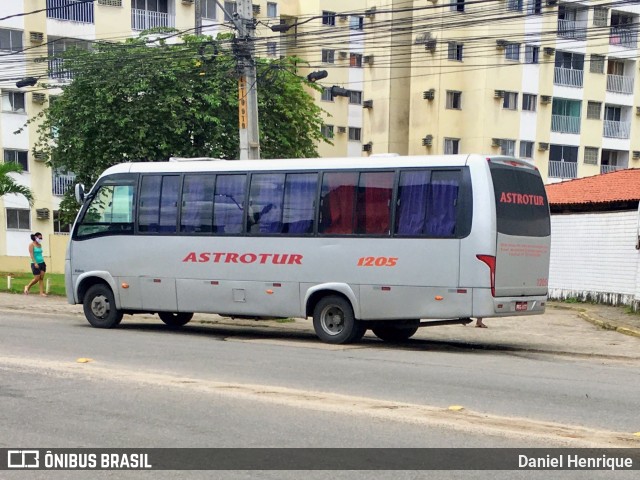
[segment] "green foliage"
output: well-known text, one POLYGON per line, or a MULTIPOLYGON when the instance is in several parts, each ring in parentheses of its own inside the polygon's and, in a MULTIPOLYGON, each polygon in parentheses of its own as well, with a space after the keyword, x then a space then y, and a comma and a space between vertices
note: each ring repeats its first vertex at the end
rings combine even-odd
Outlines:
POLYGON ((18 173, 22 172, 22 167, 18 163, 12 162, 8 162, 4 163, 0 163, 0 198, 8 194, 16 194, 24 196, 28 200, 30 205, 33 205, 34 199, 33 193, 29 188, 19 184, 8 174, 13 173, 18 173))
MULTIPOLYGON (((214 39, 207 36, 184 36, 181 43, 171 44, 144 36, 121 43, 96 42, 92 51, 70 50, 63 54, 64 67, 73 73, 73 80, 42 114, 38 128, 39 137, 35 149, 43 154, 51 166, 63 172, 74 172, 78 181, 90 187, 105 168, 124 161, 164 161, 171 157, 209 157, 230 159, 237 158, 239 148, 238 131, 238 90, 237 63, 232 53, 229 35, 214 39)), ((321 112, 304 87, 314 87, 294 73, 295 59, 286 59, 279 62, 261 60, 257 63, 261 152, 263 158, 294 158, 317 157, 316 143, 320 140, 321 112)), ((65 198, 61 210, 65 220, 72 219, 77 209, 70 196, 65 198)))

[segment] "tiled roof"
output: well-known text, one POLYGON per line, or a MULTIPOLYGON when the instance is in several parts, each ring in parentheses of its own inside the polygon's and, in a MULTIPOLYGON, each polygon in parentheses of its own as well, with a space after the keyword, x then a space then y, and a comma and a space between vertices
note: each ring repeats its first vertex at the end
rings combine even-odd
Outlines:
POLYGON ((617 202, 636 201, 640 200, 640 169, 624 169, 613 172, 546 185, 548 200, 550 205, 561 205, 584 204, 592 203, 596 204, 617 202))

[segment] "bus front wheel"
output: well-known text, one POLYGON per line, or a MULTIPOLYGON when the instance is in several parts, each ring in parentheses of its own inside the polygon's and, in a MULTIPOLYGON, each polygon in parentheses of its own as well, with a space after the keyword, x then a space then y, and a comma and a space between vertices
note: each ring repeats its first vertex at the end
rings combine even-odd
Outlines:
POLYGON ((117 309, 113 293, 109 287, 103 284, 97 284, 90 287, 84 296, 83 303, 83 308, 85 316, 91 325, 98 328, 114 328, 119 324, 123 317, 123 313, 117 309))
POLYGON ((350 303, 342 297, 332 295, 322 298, 314 308, 313 317, 313 323, 316 334, 323 342, 334 344, 342 344, 349 343, 360 340, 366 331, 364 324, 356 319, 350 303))
POLYGON ((177 327, 181 327, 187 324, 193 317, 193 313, 185 312, 171 313, 173 312, 158 312, 158 315, 163 322, 168 326, 176 328, 177 327))
POLYGON ((379 325, 371 329, 374 334, 383 341, 390 342, 400 342, 405 341, 412 337, 417 332, 418 328, 419 320, 411 320, 409 321, 398 321, 388 322, 383 325, 379 325))

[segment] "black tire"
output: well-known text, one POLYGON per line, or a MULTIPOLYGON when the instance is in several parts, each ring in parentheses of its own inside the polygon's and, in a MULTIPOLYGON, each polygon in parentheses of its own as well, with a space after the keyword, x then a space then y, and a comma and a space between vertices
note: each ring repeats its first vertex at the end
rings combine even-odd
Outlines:
POLYGON ((180 312, 176 313, 170 312, 158 312, 158 315, 163 322, 167 325, 171 327, 176 328, 181 327, 187 324, 192 318, 194 314, 187 312, 180 312))
POLYGON ((321 299, 315 307, 313 314, 313 323, 316 334, 323 342, 334 344, 345 344, 360 340, 366 331, 366 327, 363 322, 356 320, 354 314, 353 309, 349 301, 339 296, 331 295, 321 299))
POLYGON ((83 308, 85 316, 92 326, 98 328, 115 328, 121 321, 123 316, 123 312, 117 309, 113 293, 109 286, 102 284, 97 284, 90 287, 84 296, 83 303, 83 308))
POLYGON ((409 321, 395 321, 382 325, 377 325, 371 329, 374 334, 383 341, 390 342, 402 342, 407 340, 413 336, 417 332, 418 328, 419 320, 413 320, 409 321))

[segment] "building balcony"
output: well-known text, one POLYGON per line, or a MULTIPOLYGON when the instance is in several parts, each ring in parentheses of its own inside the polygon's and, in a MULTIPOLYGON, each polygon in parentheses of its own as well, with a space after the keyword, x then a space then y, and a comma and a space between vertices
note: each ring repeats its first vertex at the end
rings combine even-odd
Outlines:
POLYGON ((615 45, 633 49, 637 48, 637 32, 627 28, 619 27, 611 27, 610 31, 609 42, 610 45, 615 45))
POLYGON ((60 174, 54 171, 52 179, 52 191, 53 195, 58 196, 63 196, 69 188, 72 188, 75 182, 76 177, 75 174, 60 174))
POLYGON ((602 174, 612 172, 623 169, 625 168, 623 166, 613 165, 601 165, 600 168, 600 173, 602 174))
POLYGON ((93 24, 94 22, 94 3, 85 1, 73 0, 46 0, 46 11, 47 18, 93 24))
POLYGON ((614 75, 607 75, 607 83, 606 90, 612 92, 627 94, 633 94, 634 82, 634 78, 630 76, 614 75))
POLYGON ((571 69, 564 68, 560 67, 555 67, 554 72, 554 84, 558 85, 574 87, 583 87, 583 82, 584 74, 583 70, 571 69))
POLYGON ((175 27, 175 15, 174 15, 168 13, 131 8, 131 21, 132 29, 139 31, 162 27, 175 27))
POLYGON ((59 58, 55 58, 48 61, 48 77, 52 79, 72 79, 73 75, 71 71, 64 68, 64 64, 63 59, 59 58))
POLYGON ((605 120, 604 122, 603 137, 611 138, 630 139, 630 122, 615 121, 605 120))
POLYGON ((577 178, 577 162, 555 161, 549 161, 548 177, 556 178, 569 179, 577 178))
POLYGON ((578 40, 586 40, 586 34, 587 24, 585 21, 581 21, 558 19, 557 29, 558 31, 558 36, 565 38, 573 39, 578 40))
POLYGON ((561 133, 580 134, 580 117, 576 117, 563 115, 552 115, 551 131, 561 133))

